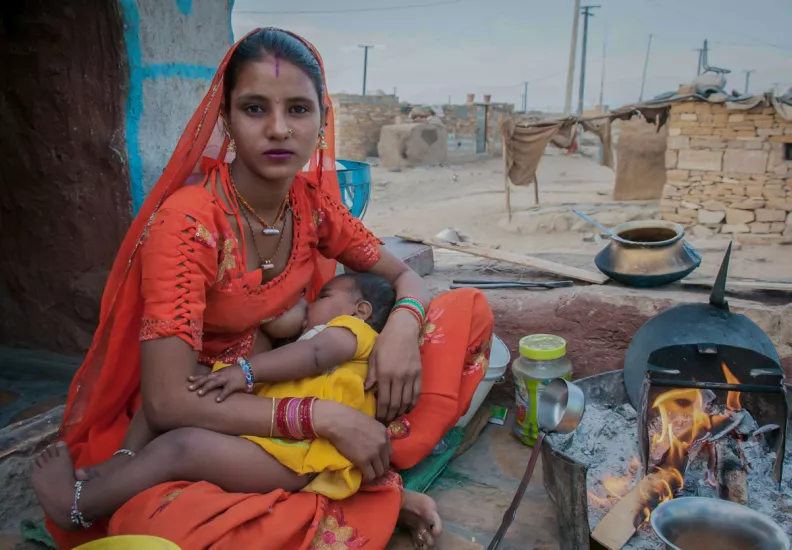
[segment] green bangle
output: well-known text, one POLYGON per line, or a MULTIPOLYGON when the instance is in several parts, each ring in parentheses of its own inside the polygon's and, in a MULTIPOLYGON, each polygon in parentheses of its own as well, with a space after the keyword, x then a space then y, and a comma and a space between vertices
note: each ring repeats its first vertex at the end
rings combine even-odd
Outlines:
POLYGON ((395 310, 401 306, 412 306, 418 309, 421 314, 422 318, 426 318, 426 311, 422 303, 417 299, 413 297, 406 297, 397 301, 392 309, 395 310))

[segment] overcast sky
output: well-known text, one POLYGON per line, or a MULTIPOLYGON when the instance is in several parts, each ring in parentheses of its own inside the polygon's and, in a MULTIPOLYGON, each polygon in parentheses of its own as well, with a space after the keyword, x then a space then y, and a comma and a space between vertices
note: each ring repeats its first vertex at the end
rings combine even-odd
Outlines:
MULTIPOLYGON (((528 109, 559 110, 563 107, 574 1, 570 0, 292 0, 288 2, 236 0, 232 21, 236 38, 258 26, 276 26, 296 32, 316 44, 325 61, 330 92, 361 93, 363 53, 358 44, 375 45, 369 52, 368 89, 392 93, 395 86, 402 100, 418 103, 464 102, 466 93, 491 94, 494 100, 522 105, 523 81, 528 81, 528 109), (307 13, 320 10, 332 13, 307 13)), ((751 92, 765 91, 778 81, 781 89, 792 85, 792 0, 596 0, 602 6, 590 20, 585 108, 598 104, 603 60, 603 41, 608 36, 604 96, 605 104, 615 107, 638 100, 645 53, 650 32, 654 35, 644 97, 649 98, 687 82, 696 75, 697 51, 705 37, 710 41, 710 65, 731 69, 727 87, 744 90, 745 69, 752 69, 751 92)), ((573 106, 577 105, 580 59, 579 49, 573 106)))

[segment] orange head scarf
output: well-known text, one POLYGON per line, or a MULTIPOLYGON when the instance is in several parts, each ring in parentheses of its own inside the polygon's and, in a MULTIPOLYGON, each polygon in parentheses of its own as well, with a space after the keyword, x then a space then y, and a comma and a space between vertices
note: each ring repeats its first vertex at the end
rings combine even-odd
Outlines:
MULTIPOLYGON (((120 444, 133 411, 139 401, 140 367, 140 350, 139 333, 143 307, 141 291, 141 261, 137 252, 148 227, 164 200, 211 164, 201 160, 226 160, 228 141, 221 119, 226 67, 235 50, 244 40, 262 29, 256 29, 232 46, 221 62, 203 100, 189 121, 165 169, 135 218, 119 250, 102 297, 100 319, 90 350, 73 380, 61 429, 61 436, 69 446, 77 466, 85 466, 106 459, 120 444)), ((317 49, 301 37, 279 29, 270 29, 289 34, 304 43, 317 59, 322 70, 324 91, 323 98, 326 115, 325 138, 327 148, 316 152, 310 160, 308 173, 303 174, 309 181, 340 201, 340 194, 335 166, 334 127, 333 111, 326 85, 324 66, 317 49)), ((316 256, 312 287, 316 289, 333 276, 336 263, 316 256)))

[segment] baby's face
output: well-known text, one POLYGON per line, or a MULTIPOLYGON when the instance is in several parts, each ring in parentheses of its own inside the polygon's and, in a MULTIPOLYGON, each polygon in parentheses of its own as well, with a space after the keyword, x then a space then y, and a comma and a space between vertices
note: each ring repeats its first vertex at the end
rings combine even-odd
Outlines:
POLYGON ((333 319, 340 316, 353 316, 357 312, 358 300, 354 281, 341 277, 332 280, 323 287, 315 301, 309 305, 307 315, 307 328, 311 328, 329 323, 333 319))

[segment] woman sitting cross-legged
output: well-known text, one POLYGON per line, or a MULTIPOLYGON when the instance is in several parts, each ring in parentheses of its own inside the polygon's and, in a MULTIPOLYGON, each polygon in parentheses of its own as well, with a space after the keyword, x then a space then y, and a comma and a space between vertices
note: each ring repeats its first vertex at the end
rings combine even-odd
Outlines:
POLYGON ((262 29, 248 35, 229 50, 158 182, 148 196, 122 244, 105 289, 99 323, 91 349, 72 383, 59 441, 39 458, 35 480, 48 517, 48 528, 61 549, 109 535, 148 534, 171 540, 186 550, 206 548, 339 549, 351 548, 384 549, 397 523, 411 532, 416 547, 431 546, 440 527, 434 502, 429 497, 404 491, 396 472, 421 462, 465 412, 487 367, 494 318, 481 292, 470 289, 449 292, 431 300, 423 281, 391 253, 341 204, 334 159, 334 121, 319 55, 308 42, 284 30, 262 29), (366 322, 373 323, 364 303, 379 304, 381 299, 348 292, 343 308, 333 310, 320 324, 336 315, 345 315, 345 326, 329 326, 310 339, 272 349, 275 341, 302 329, 301 310, 306 302, 320 312, 325 298, 319 292, 329 282, 331 291, 356 279, 333 279, 337 260, 355 271, 383 278, 398 305, 384 316, 384 326, 368 350, 360 349, 366 322), (324 375, 324 369, 351 364, 361 367, 368 357, 364 384, 359 367, 353 376, 356 399, 326 394, 292 380, 332 377, 343 368, 324 375), (254 395, 237 391, 245 374, 266 383, 254 395), (327 472, 341 478, 325 483, 327 472))

